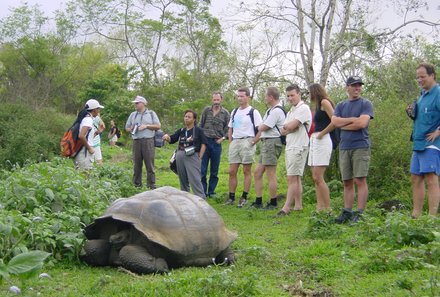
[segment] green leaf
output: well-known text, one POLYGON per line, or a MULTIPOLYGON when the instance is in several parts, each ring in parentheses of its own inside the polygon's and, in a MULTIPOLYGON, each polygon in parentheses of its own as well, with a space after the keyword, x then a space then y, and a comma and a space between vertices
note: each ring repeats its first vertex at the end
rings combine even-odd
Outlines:
POLYGON ((51 200, 53 200, 55 196, 53 192, 50 188, 46 188, 45 191, 46 197, 50 199, 51 200))
POLYGON ((46 252, 40 251, 31 251, 26 253, 20 254, 11 259, 8 264, 7 267, 8 272, 12 274, 17 274, 17 275, 21 274, 26 273, 33 270, 37 267, 40 267, 44 261, 50 254, 46 252))
POLYGON ((2 259, 0 259, 0 280, 3 279, 7 279, 9 278, 9 274, 7 270, 7 266, 3 263, 2 259))

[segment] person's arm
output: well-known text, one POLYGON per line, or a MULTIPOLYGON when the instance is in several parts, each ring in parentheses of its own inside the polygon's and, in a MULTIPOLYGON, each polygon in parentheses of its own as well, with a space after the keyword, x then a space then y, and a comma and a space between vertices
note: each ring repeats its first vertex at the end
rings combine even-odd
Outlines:
POLYGON ((89 145, 87 138, 87 133, 88 135, 89 130, 91 130, 91 128, 86 126, 83 126, 82 129, 81 129, 78 137, 83 145, 88 151, 91 155, 92 153, 93 155, 94 151, 93 147, 89 145))
POLYGON ((232 142, 233 139, 232 138, 233 131, 232 128, 229 127, 228 132, 228 137, 229 143, 232 142))
POLYGON ((261 138, 261 136, 262 132, 266 131, 272 128, 270 128, 270 127, 265 124, 260 124, 258 127, 258 132, 254 138, 252 142, 253 145, 257 144, 261 138))
POLYGON ((199 153, 199 157, 200 161, 202 159, 206 149, 206 145, 202 143, 200 149, 199 153))
POLYGON ((116 128, 114 127, 113 126, 109 132, 108 137, 108 139, 112 139, 116 133, 116 128))
POLYGON ((341 129, 346 130, 352 130, 350 131, 360 130, 365 128, 368 126, 370 118, 370 116, 366 114, 364 114, 359 117, 354 119, 352 123, 341 127, 341 129))
POLYGON ((129 133, 131 133, 132 130, 134 126, 133 123, 133 112, 129 117, 127 121, 125 126, 125 130, 129 133))
POLYGON ((348 125, 352 124, 356 118, 351 117, 349 118, 344 118, 333 115, 331 119, 331 123, 337 128, 341 128, 348 125))
POLYGON ((431 141, 429 142, 434 142, 437 138, 438 137, 440 136, 440 129, 439 129, 440 127, 438 127, 438 128, 434 130, 434 131, 427 134, 426 140, 431 141))
MULTIPOLYGON (((329 100, 325 100, 325 99, 321 101, 321 105, 323 109, 326 113, 330 119, 332 119, 334 111, 333 107, 329 100)), ((320 139, 326 134, 331 132, 336 128, 330 121, 330 124, 323 130, 318 133, 317 138, 320 139)))
POLYGON ((161 126, 161 124, 157 115, 154 111, 151 111, 151 115, 152 123, 150 124, 141 124, 139 127, 139 131, 145 130, 146 129, 154 131, 159 130, 160 130, 161 126))
POLYGON ((294 131, 301 125, 301 122, 299 120, 295 119, 292 120, 288 122, 283 125, 281 130, 280 131, 282 135, 286 135, 293 132, 294 131))

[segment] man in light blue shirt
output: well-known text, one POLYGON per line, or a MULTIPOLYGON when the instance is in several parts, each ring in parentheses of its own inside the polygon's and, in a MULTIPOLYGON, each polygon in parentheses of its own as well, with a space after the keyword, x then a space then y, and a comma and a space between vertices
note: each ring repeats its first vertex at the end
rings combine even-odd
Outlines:
POLYGON ((422 92, 417 102, 414 113, 415 116, 412 134, 413 146, 413 151, 410 168, 413 191, 413 205, 412 216, 416 218, 422 214, 425 194, 425 181, 428 189, 428 198, 429 214, 433 216, 437 215, 440 198, 440 192, 438 178, 440 174, 440 92, 440 88, 436 81, 436 73, 433 65, 426 63, 420 63, 416 69, 416 77, 418 84, 422 87, 422 92))
POLYGON ((131 113, 126 123, 125 128, 127 132, 131 133, 133 141, 133 163, 134 167, 133 182, 135 187, 142 187, 142 163, 144 163, 147 170, 147 187, 150 189, 155 189, 156 187, 155 169, 154 165, 155 153, 155 148, 154 141, 155 131, 161 129, 161 124, 155 112, 146 108, 147 101, 144 97, 138 96, 132 101, 135 105, 136 111, 131 113))

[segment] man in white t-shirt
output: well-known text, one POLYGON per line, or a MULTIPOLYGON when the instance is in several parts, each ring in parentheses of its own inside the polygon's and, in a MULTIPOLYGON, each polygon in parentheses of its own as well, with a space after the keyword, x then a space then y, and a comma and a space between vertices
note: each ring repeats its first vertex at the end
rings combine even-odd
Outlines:
POLYGON ((79 138, 83 145, 83 146, 74 159, 75 166, 77 169, 84 170, 91 169, 93 164, 94 156, 95 151, 93 147, 93 140, 96 135, 95 134, 96 130, 93 124, 93 118, 99 115, 100 109, 104 108, 104 106, 100 105, 98 101, 94 99, 91 99, 86 102, 85 109, 87 109, 87 114, 82 120, 80 124, 79 133, 78 139, 79 138))
POLYGON ((303 189, 301 180, 303 175, 304 169, 306 163, 309 147, 309 140, 308 131, 310 127, 312 119, 312 115, 309 106, 304 103, 301 99, 301 94, 299 86, 295 84, 286 87, 287 99, 292 106, 286 117, 285 123, 280 132, 286 136, 285 160, 288 182, 288 188, 286 201, 283 207, 276 215, 281 216, 286 215, 290 212, 290 208, 293 201, 295 202, 294 211, 302 210, 302 195, 303 189))
POLYGON ((237 173, 241 163, 243 166, 244 181, 242 199, 247 199, 248 193, 251 185, 252 177, 252 162, 253 164, 256 148, 254 141, 257 127, 261 124, 262 120, 260 113, 249 105, 250 98, 250 92, 249 88, 240 88, 237 92, 237 99, 240 106, 232 111, 230 120, 228 126, 229 127, 228 136, 230 144, 229 149, 229 197, 225 203, 232 206, 235 202, 235 193, 237 186, 237 173))
MULTIPOLYGON (((268 106, 269 107, 264 115, 263 120, 255 139, 255 143, 261 140, 262 144, 260 154, 260 158, 254 174, 256 201, 251 206, 255 208, 262 208, 263 180, 263 174, 266 173, 268 180, 270 200, 264 209, 273 209, 277 207, 277 174, 276 176, 277 163, 282 151, 282 146, 280 130, 285 121, 286 115, 284 110, 280 103, 280 95, 279 90, 275 87, 269 87, 266 91, 265 99, 268 106)), ((241 207, 245 205, 247 201, 241 198, 238 206, 241 207)))

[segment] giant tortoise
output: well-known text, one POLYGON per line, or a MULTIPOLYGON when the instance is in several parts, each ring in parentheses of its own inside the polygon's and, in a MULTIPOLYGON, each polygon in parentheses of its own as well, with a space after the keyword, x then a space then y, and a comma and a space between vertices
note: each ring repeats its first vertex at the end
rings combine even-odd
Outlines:
POLYGON ((224 263, 231 264, 234 260, 234 255, 229 246, 236 239, 237 235, 225 228, 223 220, 213 208, 205 201, 199 197, 170 187, 163 187, 155 190, 143 192, 132 197, 118 199, 108 208, 104 215, 98 218, 90 225, 85 228, 85 236, 89 239, 85 242, 82 252, 82 259, 90 265, 99 266, 121 266, 136 273, 162 273, 167 272, 169 268, 175 268, 185 266, 206 266, 213 263, 224 263))

